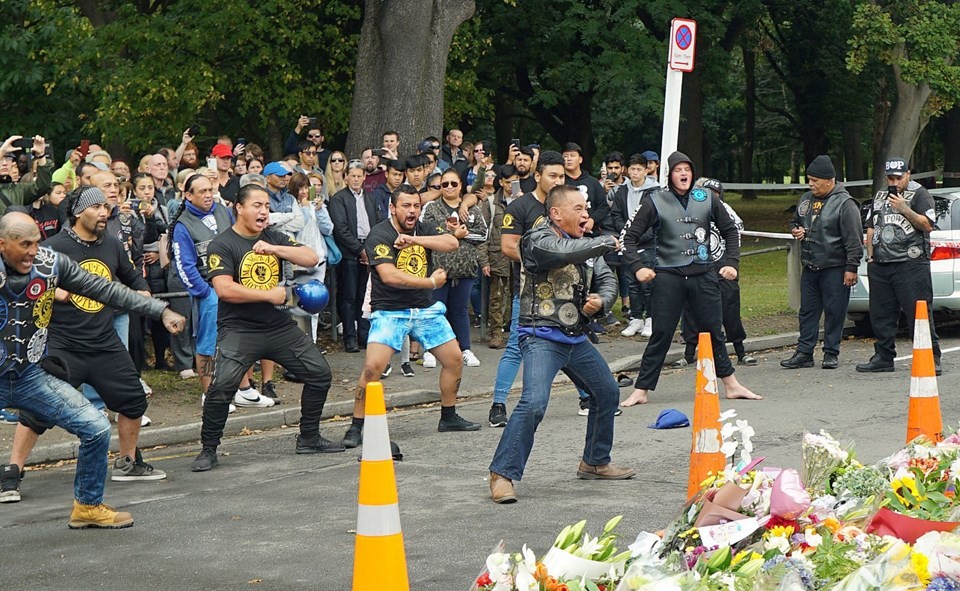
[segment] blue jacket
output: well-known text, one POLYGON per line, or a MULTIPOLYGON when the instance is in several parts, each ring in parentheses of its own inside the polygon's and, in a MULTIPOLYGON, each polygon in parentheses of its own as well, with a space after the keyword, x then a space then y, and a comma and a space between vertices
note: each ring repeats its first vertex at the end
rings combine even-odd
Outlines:
MULTIPOLYGON (((191 296, 202 299, 208 296, 212 287, 203 278, 197 268, 198 256, 194 241, 186 227, 182 224, 175 224, 173 235, 176 258, 175 265, 180 277, 191 296)), ((211 215, 217 207, 223 207, 215 203, 209 212, 204 212, 193 206, 190 202, 186 202, 182 216, 191 215, 201 218, 211 215)), ((234 220, 233 214, 227 209, 232 224, 234 220)), ((227 228, 218 228, 218 233, 224 232, 227 228)))

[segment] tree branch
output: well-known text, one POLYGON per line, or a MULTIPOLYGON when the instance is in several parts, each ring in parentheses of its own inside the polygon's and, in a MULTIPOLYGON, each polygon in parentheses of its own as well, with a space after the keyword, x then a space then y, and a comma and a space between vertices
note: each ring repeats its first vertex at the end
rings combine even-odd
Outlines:
POLYGON ((768 112, 780 115, 789 121, 795 129, 800 129, 800 122, 793 114, 780 107, 775 107, 764 102, 759 96, 755 95, 754 97, 758 105, 768 112))

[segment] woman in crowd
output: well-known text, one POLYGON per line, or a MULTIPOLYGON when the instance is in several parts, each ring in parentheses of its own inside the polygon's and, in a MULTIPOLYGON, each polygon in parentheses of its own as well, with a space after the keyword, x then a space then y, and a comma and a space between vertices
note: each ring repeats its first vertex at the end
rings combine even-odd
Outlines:
POLYGON ((41 199, 34 202, 30 210, 30 214, 36 222, 41 234, 41 240, 45 240, 57 234, 60 230, 59 216, 58 207, 65 197, 67 193, 65 186, 59 182, 53 182, 50 192, 42 197, 41 199))
POLYGON ((424 188, 420 195, 422 206, 426 206, 426 204, 439 198, 441 191, 441 173, 436 172, 427 177, 424 188))
POLYGON ((255 157, 251 157, 247 159, 246 168, 248 174, 262 174, 264 167, 262 159, 255 157))
MULTIPOLYGON (((454 169, 448 169, 441 177, 441 196, 424 207, 422 216, 425 223, 450 229, 460 242, 458 249, 448 253, 433 252, 433 267, 446 269, 448 281, 435 292, 436 301, 443 301, 447 309, 446 316, 455 333, 462 352, 464 364, 470 367, 477 367, 481 363, 471 351, 470 332, 470 322, 467 309, 473 284, 479 268, 486 265, 486 252, 478 248, 487 238, 487 227, 479 209, 475 206, 468 209, 466 223, 461 225, 458 213, 462 201, 460 177, 454 169)), ((424 367, 435 367, 436 360, 430 353, 424 353, 424 367)))
POLYGON ((328 160, 324 176, 324 189, 323 196, 328 198, 346 187, 345 175, 346 165, 346 157, 344 153, 339 151, 334 151, 328 160))

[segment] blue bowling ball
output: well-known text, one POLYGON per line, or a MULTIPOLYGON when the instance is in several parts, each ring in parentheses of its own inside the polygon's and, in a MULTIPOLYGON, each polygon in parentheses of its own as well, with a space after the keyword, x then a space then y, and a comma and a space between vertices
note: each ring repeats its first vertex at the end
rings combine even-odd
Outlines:
POLYGON ((295 286, 294 291, 298 298, 298 306, 309 314, 317 314, 324 310, 329 301, 329 294, 328 290, 324 284, 318 280, 312 280, 304 284, 295 286))

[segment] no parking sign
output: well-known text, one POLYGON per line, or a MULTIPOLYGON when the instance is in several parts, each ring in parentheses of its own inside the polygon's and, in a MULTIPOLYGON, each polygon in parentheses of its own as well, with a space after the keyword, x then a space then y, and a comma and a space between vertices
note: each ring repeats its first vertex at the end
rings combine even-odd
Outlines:
POLYGON ((672 24, 670 41, 669 64, 671 69, 683 72, 692 72, 694 68, 697 24, 695 20, 690 19, 674 18, 672 24))

